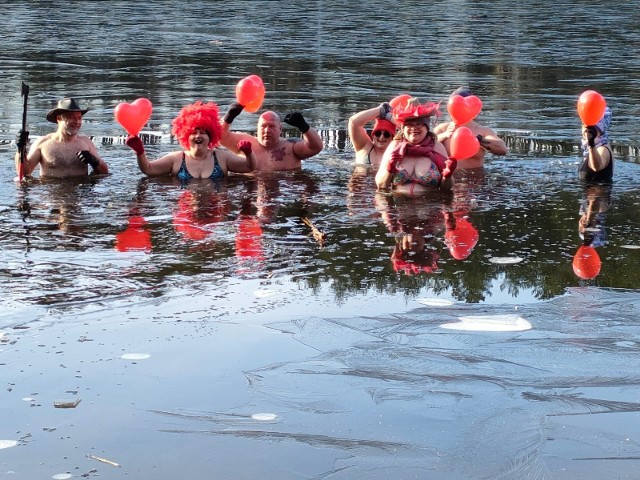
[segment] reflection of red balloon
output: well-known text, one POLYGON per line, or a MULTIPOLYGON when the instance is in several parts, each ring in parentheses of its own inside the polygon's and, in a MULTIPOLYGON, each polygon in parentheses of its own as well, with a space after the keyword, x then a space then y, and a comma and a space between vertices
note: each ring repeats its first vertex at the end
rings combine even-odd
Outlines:
POLYGON ((247 215, 241 215, 235 242, 236 252, 236 256, 240 258, 246 258, 259 260, 263 260, 264 258, 261 242, 263 233, 260 222, 256 217, 247 215))
POLYGON ((452 95, 448 102, 447 109, 452 119, 456 125, 463 125, 474 119, 480 112, 482 108, 482 101, 477 97, 473 95, 465 97, 458 95, 452 95))
POLYGON ((257 111, 261 107, 265 94, 265 88, 262 79, 256 75, 251 75, 240 80, 236 86, 236 98, 238 102, 245 107, 248 112, 253 113, 257 111))
POLYGON ((395 97, 389 102, 390 106, 394 109, 398 108, 401 110, 405 109, 407 105, 409 100, 412 98, 411 95, 406 94, 402 94, 395 97))
POLYGON ((593 279, 599 274, 601 267, 601 260, 597 252, 592 246, 582 245, 578 249, 573 259, 573 269, 575 274, 582 279, 593 279))
POLYGON ((464 260, 469 256, 476 245, 480 236, 475 228, 461 213, 454 214, 456 221, 456 228, 446 231, 445 236, 445 243, 448 247, 453 258, 457 260, 464 260))
POLYGON ((475 155, 478 151, 480 147, 478 139, 468 127, 458 127, 451 136, 450 143, 450 157, 459 161, 467 159, 475 155))
POLYGON ((129 218, 129 225, 127 229, 116 234, 116 241, 115 246, 117 250, 121 252, 136 251, 142 251, 149 253, 152 249, 150 232, 143 227, 146 223, 144 218, 140 216, 133 216, 129 218))
POLYGON ((580 119, 586 125, 590 126, 595 125, 601 120, 604 115, 606 104, 605 99, 598 92, 591 90, 587 90, 580 95, 577 104, 577 108, 580 119))
POLYGON ((147 98, 140 98, 131 103, 121 103, 116 106, 114 110, 114 116, 117 122, 131 135, 137 135, 150 118, 152 111, 152 104, 147 98))

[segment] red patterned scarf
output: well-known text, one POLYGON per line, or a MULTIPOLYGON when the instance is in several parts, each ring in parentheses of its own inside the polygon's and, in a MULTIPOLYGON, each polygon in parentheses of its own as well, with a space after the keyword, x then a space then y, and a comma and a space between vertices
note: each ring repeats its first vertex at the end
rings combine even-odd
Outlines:
POLYGON ((446 157, 434 150, 435 144, 435 139, 430 135, 428 135, 421 143, 416 145, 409 143, 404 139, 395 147, 391 153, 391 160, 390 165, 395 169, 398 163, 406 156, 421 156, 430 158, 437 167, 441 174, 445 166, 446 157))

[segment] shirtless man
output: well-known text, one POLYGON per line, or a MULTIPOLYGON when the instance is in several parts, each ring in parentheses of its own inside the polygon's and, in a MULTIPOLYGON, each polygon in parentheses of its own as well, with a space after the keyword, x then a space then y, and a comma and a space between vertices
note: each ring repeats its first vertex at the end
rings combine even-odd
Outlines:
MULTIPOLYGON (((82 124, 82 116, 89 110, 80 108, 76 100, 72 98, 66 98, 59 101, 57 107, 49 111, 46 116, 47 120, 58 125, 57 131, 38 138, 33 144, 26 156, 23 171, 24 176, 29 176, 39 164, 41 177, 59 178, 79 176, 87 176, 89 164, 94 173, 104 174, 108 173, 108 166, 100 157, 95 146, 89 137, 78 134, 82 124)), ((16 141, 18 148, 15 158, 17 171, 20 163, 20 147, 28 142, 28 132, 19 131, 16 141)))
POLYGON ((279 115, 272 111, 265 112, 259 117, 256 137, 249 134, 230 131, 231 123, 240 114, 244 107, 237 103, 233 103, 221 121, 223 128, 221 143, 226 149, 238 154, 238 141, 245 140, 251 142, 253 153, 256 159, 256 171, 269 172, 300 169, 302 160, 319 153, 323 147, 322 139, 316 130, 309 126, 300 113, 296 112, 286 115, 284 119, 286 123, 299 129, 303 135, 303 139, 286 139, 281 137, 282 127, 279 115))
MULTIPOLYGON (((455 129, 461 126, 465 126, 471 130, 473 134, 477 136, 481 147, 475 155, 465 160, 458 161, 458 168, 469 169, 483 167, 485 154, 488 152, 497 155, 506 155, 508 151, 506 144, 490 127, 483 126, 473 120, 463 125, 457 125, 452 121, 439 124, 434 128, 434 132, 437 136, 439 141, 444 145, 450 156, 450 139, 455 129)), ((471 91, 465 87, 460 87, 450 96, 459 95, 463 97, 467 97, 472 95, 471 91)))

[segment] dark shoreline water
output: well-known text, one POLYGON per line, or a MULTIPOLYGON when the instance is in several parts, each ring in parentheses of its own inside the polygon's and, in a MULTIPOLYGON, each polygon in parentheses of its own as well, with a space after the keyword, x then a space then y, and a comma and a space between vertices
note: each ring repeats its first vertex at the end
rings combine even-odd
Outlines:
MULTIPOLYGON (((639 168, 640 62, 631 46, 637 43, 640 4, 513 2, 450 1, 429 8, 417 0, 355 8, 347 2, 178 2, 168 0, 135 5, 130 2, 1 2, 6 19, 0 68, 0 215, 0 375, 4 387, 0 396, 0 477, 19 479, 80 477, 147 478, 517 479, 634 478, 638 470, 640 305, 640 194, 639 168), (145 136, 152 157, 176 148, 168 133, 172 118, 183 105, 197 99, 216 100, 223 111, 233 100, 235 82, 252 72, 260 75, 268 88, 264 107, 283 113, 298 109, 323 135, 326 150, 305 162, 301 172, 230 178, 226 184, 149 179, 140 174, 112 113, 116 103, 146 96, 155 108, 145 136), (509 156, 489 159, 483 172, 459 174, 454 195, 414 201, 375 194, 372 173, 357 169, 345 131, 348 116, 405 92, 438 102, 463 83, 483 99, 482 122, 494 127, 508 142, 509 156), (52 130, 44 115, 60 96, 73 95, 92 108, 82 125, 112 169, 107 177, 14 184, 13 141, 21 116, 20 81, 30 84, 29 128, 34 137, 52 130), (612 191, 592 193, 577 181, 579 126, 574 102, 587 87, 601 91, 614 111, 612 139, 617 159, 612 191), (601 270, 592 280, 578 277, 572 265, 582 241, 577 225, 583 202, 607 199, 608 206, 588 235, 597 235, 601 270), (397 240, 409 230, 423 233, 426 246, 416 275, 394 253, 397 240), (303 217, 328 234, 319 246, 303 217), (54 408, 54 402, 80 399, 75 409, 54 408)), ((239 130, 252 131, 258 116, 244 113, 233 123, 239 130)))

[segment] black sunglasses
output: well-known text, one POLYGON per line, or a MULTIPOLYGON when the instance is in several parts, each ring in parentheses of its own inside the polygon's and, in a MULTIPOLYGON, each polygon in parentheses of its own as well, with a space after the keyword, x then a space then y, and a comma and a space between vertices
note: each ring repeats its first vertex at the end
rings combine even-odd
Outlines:
POLYGON ((382 134, 387 139, 391 137, 391 133, 385 130, 378 130, 374 132, 373 131, 373 135, 377 137, 380 137, 382 134))

